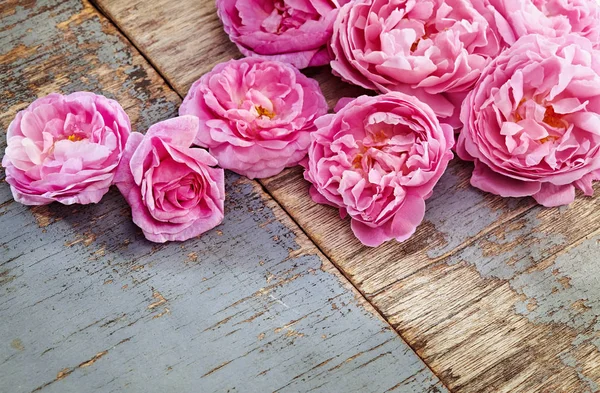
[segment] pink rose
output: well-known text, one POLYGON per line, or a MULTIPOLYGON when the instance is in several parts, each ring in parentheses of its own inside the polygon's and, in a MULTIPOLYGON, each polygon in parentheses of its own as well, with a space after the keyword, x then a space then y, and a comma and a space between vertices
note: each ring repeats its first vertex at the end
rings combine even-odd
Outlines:
POLYGON ((195 140, 196 144, 208 148, 217 159, 220 166, 251 178, 263 178, 277 174, 287 167, 295 165, 305 156, 310 142, 310 132, 314 130, 314 120, 327 112, 327 105, 317 82, 304 76, 296 68, 284 63, 253 58, 247 58, 219 64, 193 84, 178 111, 182 115, 190 114, 200 117, 200 126, 195 140))
POLYGON ((482 190, 506 197, 533 196, 537 202, 545 206, 566 205, 574 200, 576 186, 587 195, 593 194, 592 181, 597 180, 600 174, 600 52, 593 50, 590 40, 574 35, 551 39, 540 35, 529 35, 521 38, 485 69, 479 82, 463 103, 461 118, 464 124, 457 146, 457 153, 463 159, 476 162, 471 181, 472 185, 482 190))
POLYGON ((198 119, 193 116, 184 116, 157 123, 150 127, 146 134, 132 133, 127 144, 122 161, 118 168, 115 178, 115 183, 132 209, 132 217, 135 224, 141 228, 146 238, 152 242, 182 241, 199 235, 215 227, 224 219, 224 170, 211 167, 218 163, 205 149, 190 148, 198 127, 198 119))
POLYGON ((249 0, 216 0, 218 14, 223 23, 225 31, 245 56, 254 56, 291 63, 298 68, 302 68, 327 64, 330 59, 327 48, 327 44, 331 36, 333 23, 339 6, 344 4, 349 0, 283 0, 271 1, 249 0))
POLYGON ((10 187, 15 200, 26 205, 44 205, 55 201, 68 205, 76 203, 84 204, 97 203, 108 190, 113 180, 114 174, 131 129, 129 118, 117 102, 89 92, 78 92, 64 96, 55 93, 36 100, 27 108, 17 113, 16 117, 8 127, 6 152, 1 164, 6 168, 6 180, 10 187))
POLYGON ((331 47, 335 59, 331 61, 332 70, 346 81, 366 88, 383 92, 400 91, 417 97, 431 106, 438 116, 446 118, 454 116, 457 121, 460 102, 478 79, 483 68, 507 46, 498 28, 507 29, 505 20, 488 5, 486 0, 357 0, 342 6, 335 21, 331 47))
POLYGON ((350 215, 352 231, 362 243, 368 246, 376 246, 393 238, 401 242, 409 238, 423 219, 425 211, 425 202, 453 156, 451 149, 454 143, 453 127, 439 123, 431 108, 413 97, 398 92, 391 92, 377 97, 362 96, 348 103, 336 113, 323 116, 316 121, 318 129, 312 136, 307 168, 304 173, 305 178, 312 183, 310 192, 314 201, 339 208, 341 217, 350 215))
POLYGON ((590 39, 595 47, 600 46, 600 4, 595 0, 488 0, 495 8, 509 23, 512 32, 505 37, 512 44, 515 40, 524 35, 531 34, 539 34, 551 37, 559 37, 572 32, 590 39), (510 38, 512 33, 512 41, 510 38))

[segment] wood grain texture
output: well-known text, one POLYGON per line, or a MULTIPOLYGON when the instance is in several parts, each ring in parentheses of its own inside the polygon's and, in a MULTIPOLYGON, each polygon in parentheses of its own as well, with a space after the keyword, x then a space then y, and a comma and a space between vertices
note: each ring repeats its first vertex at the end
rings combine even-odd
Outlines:
MULTIPOLYGON (((154 244, 146 241, 131 221, 129 207, 114 189, 98 205, 81 206, 52 205, 30 208, 14 202, 0 169, 0 392, 265 392, 330 391, 361 392, 448 392, 438 379, 307 238, 276 203, 255 183, 228 173, 226 218, 222 225, 202 236, 183 243, 154 244)), ((89 2, 74 0, 2 3, 0 29, 0 150, 6 147, 5 130, 16 112, 37 97, 55 91, 67 93, 84 88, 118 99, 130 115, 135 129, 143 131, 152 123, 174 116, 181 100, 121 34, 89 2)))
MULTIPOLYGON (((194 1, 190 0, 178 1, 159 0, 155 2, 148 0, 131 0, 126 2, 117 0, 92 0, 128 37, 171 84, 178 93, 185 95, 192 83, 219 63, 242 56, 223 31, 221 23, 218 18, 213 0, 194 1)), ((329 67, 317 67, 306 71, 306 75, 318 79, 331 107, 340 96, 354 96, 366 92, 366 90, 347 84, 343 84, 331 76, 329 67)))
POLYGON ((98 205, 82 207, 49 206, 32 210, 11 201, 6 187, 0 188, 0 199, 5 203, 0 220, 0 239, 2 272, 0 312, 3 321, 0 333, 0 392, 119 392, 222 392, 229 391, 256 392, 340 391, 365 392, 446 392, 445 388, 389 326, 379 319, 370 308, 306 240, 289 230, 290 221, 276 216, 278 206, 253 183, 228 176, 227 220, 211 233, 186 243, 149 244, 130 221, 122 197, 114 191, 98 205))
MULTIPOLYGON (((335 209, 314 204, 310 199, 299 168, 290 169, 275 177, 261 181, 265 187, 324 252, 382 313, 454 392, 600 392, 600 267, 599 230, 596 199, 582 198, 568 208, 546 209, 536 207, 531 199, 504 199, 480 192, 468 186, 471 166, 454 160, 428 202, 425 221, 411 239, 401 244, 391 242, 375 249, 363 247, 351 233, 348 220, 341 221, 335 209)), ((184 94, 191 83, 219 62, 239 55, 219 26, 212 1, 201 2, 186 0, 180 2, 136 0, 126 4, 117 0, 95 0, 172 83, 180 94, 184 94), (182 46, 195 47, 196 52, 183 52, 174 57, 165 55, 161 49, 182 46), (153 26, 153 39, 148 39, 143 26, 153 26), (212 48, 223 48, 217 57, 210 56, 212 48), (201 15, 206 24, 194 23, 201 15), (186 22, 180 24, 180 14, 186 22)), ((318 79, 331 108, 339 97, 360 93, 329 74, 326 68, 305 72, 318 79)))

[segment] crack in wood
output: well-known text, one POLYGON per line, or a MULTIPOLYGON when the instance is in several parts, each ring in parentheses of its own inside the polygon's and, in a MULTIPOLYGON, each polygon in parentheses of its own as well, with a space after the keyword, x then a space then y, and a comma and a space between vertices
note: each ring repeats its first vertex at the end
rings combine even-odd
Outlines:
MULTIPOLYGON (((61 380, 72 374, 72 373, 78 369, 85 368, 93 365, 97 361, 109 353, 109 350, 106 350, 99 352, 91 358, 87 360, 82 362, 78 365, 74 367, 70 368, 64 368, 58 372, 55 379, 44 384, 38 387, 31 391, 31 393, 38 392, 52 384, 61 380)), ((131 340, 132 337, 130 337, 120 341, 111 348, 112 349, 118 346, 131 340)))

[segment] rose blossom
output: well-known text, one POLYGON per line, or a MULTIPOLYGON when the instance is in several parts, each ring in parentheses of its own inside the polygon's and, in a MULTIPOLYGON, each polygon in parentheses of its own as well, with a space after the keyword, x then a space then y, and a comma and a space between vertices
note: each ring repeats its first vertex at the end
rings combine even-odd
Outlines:
POLYGON ((595 0, 488 0, 495 8, 509 23, 510 29, 505 30, 507 39, 511 44, 520 37, 529 34, 539 34, 551 37, 559 37, 572 32, 583 36, 589 39, 595 47, 600 46, 600 4, 595 0), (512 40, 508 38, 512 35, 512 40))
POLYGON ((327 105, 317 82, 304 76, 296 68, 284 63, 251 58, 220 63, 192 85, 179 110, 180 115, 190 114, 200 117, 200 127, 194 143, 207 148, 217 159, 220 166, 251 178, 263 178, 277 174, 287 167, 295 165, 305 156, 310 140, 309 133, 314 130, 313 120, 327 112, 327 105))
POLYGON ((566 205, 574 200, 576 186, 587 195, 592 195, 592 180, 598 180, 600 164, 600 52, 593 50, 590 40, 574 35, 551 39, 540 35, 529 35, 521 38, 485 69, 479 82, 463 103, 461 118, 464 124, 457 147, 457 153, 461 158, 476 162, 470 183, 482 190, 506 197, 533 196, 537 202, 545 206, 566 205))
POLYGON ((115 183, 131 207, 134 223, 141 228, 146 238, 152 242, 181 241, 194 237, 215 227, 224 219, 224 170, 211 167, 218 163, 208 152, 199 148, 190 148, 198 126, 198 119, 193 116, 183 116, 164 121, 151 126, 145 135, 138 133, 131 134, 115 177, 115 183))
POLYGON ((256 56, 290 63, 299 68, 323 65, 328 63, 330 59, 327 48, 327 44, 331 36, 333 23, 339 6, 344 4, 349 0, 282 0, 270 1, 248 0, 216 0, 218 15, 223 23, 225 31, 245 56, 256 56))
POLYGON ((401 242, 409 238, 423 219, 425 210, 425 202, 453 156, 451 149, 454 143, 453 127, 439 123, 431 108, 413 97, 397 92, 391 92, 377 97, 362 96, 350 102, 336 113, 323 116, 316 121, 318 130, 312 134, 308 163, 304 175, 312 184, 310 191, 313 200, 339 208, 341 217, 350 215, 352 231, 362 243, 368 246, 376 246, 393 238, 401 242))
POLYGON ((416 96, 430 105, 440 117, 454 117, 456 122, 461 101, 477 80, 484 66, 507 46, 498 28, 505 28, 506 21, 483 0, 357 0, 342 6, 335 21, 331 47, 335 59, 330 62, 333 71, 347 81, 365 88, 382 91, 400 91, 416 96))
POLYGON ((44 205, 55 201, 68 205, 76 203, 84 204, 97 203, 108 190, 112 182, 115 171, 131 129, 129 118, 117 102, 89 92, 77 92, 65 96, 55 93, 36 100, 24 110, 20 111, 9 125, 7 133, 7 147, 2 163, 6 170, 6 180, 10 187, 15 200, 26 205, 44 205))

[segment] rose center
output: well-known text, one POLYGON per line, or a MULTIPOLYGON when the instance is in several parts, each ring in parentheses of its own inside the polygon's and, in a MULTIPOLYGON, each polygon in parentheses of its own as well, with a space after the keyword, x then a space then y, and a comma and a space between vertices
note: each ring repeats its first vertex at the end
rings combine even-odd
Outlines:
MULTIPOLYGON (((363 146, 362 151, 364 152, 360 153, 356 154, 356 155, 352 161, 352 166, 354 169, 358 169, 362 168, 363 164, 363 160, 364 154, 366 151, 363 146)), ((366 163, 367 167, 371 167, 373 164, 373 158, 369 155, 367 155, 366 159, 366 163)))
POLYGON ((83 138, 74 134, 70 135, 67 138, 69 141, 74 142, 83 140, 83 138))
POLYGON ((551 141, 553 142, 559 139, 559 137, 550 135, 548 136, 543 138, 538 141, 543 144, 544 143, 551 141))
POLYGON ((292 8, 287 5, 282 1, 276 1, 274 4, 274 8, 279 17, 279 24, 275 32, 277 34, 281 34, 285 32, 290 29, 297 29, 301 27, 306 21, 310 19, 314 20, 318 20, 317 16, 292 8))
POLYGON ((550 105, 551 106, 547 106, 544 115, 543 122, 552 127, 566 129, 567 125, 566 121, 563 119, 563 115, 555 113, 554 108, 550 105))
POLYGON ((373 143, 382 143, 387 142, 389 138, 384 130, 379 130, 371 135, 371 136, 373 143))
POLYGON ((410 51, 412 52, 416 51, 416 50, 418 46, 419 41, 420 43, 421 38, 417 39, 411 46, 410 51))
MULTIPOLYGON (((568 124, 564 117, 564 115, 556 113, 552 105, 548 105, 544 107, 544 114, 541 122, 552 129, 547 131, 556 133, 556 129, 564 131, 568 128, 568 124)), ((527 111, 522 107, 527 101, 524 97, 520 102, 513 114, 514 122, 521 122, 526 116, 527 111)), ((537 140, 539 142, 543 144, 549 142, 553 142, 560 139, 561 135, 548 135, 537 140)), ((536 103, 535 105, 542 105, 536 103)))
MULTIPOLYGON (((52 145, 51 145, 45 153, 46 156, 50 156, 54 154, 55 146, 56 142, 63 140, 67 140, 73 142, 77 142, 86 139, 86 137, 84 136, 80 136, 74 133, 65 137, 59 137, 53 141, 52 145)), ((77 131, 81 131, 78 129, 77 127, 77 131)))
POLYGON ((259 116, 260 117, 265 116, 269 118, 269 119, 273 119, 276 115, 275 113, 261 106, 255 106, 255 108, 259 116))
POLYGON ((415 52, 416 51, 421 40, 427 39, 431 37, 430 36, 428 33, 426 33, 421 37, 416 39, 412 45, 411 46, 410 50, 411 52, 415 52))
POLYGON ((364 139, 356 141, 358 146, 351 161, 351 167, 367 176, 371 168, 377 166, 387 171, 392 171, 405 174, 409 171, 406 165, 409 152, 415 145, 415 139, 409 137, 405 140, 394 140, 392 136, 402 139, 403 136, 407 136, 406 131, 403 126, 391 126, 387 124, 382 127, 376 126, 368 132, 364 139))
MULTIPOLYGON (((431 39, 435 39, 435 37, 439 32, 436 26, 432 24, 424 24, 422 32, 415 28, 415 31, 418 37, 412 44, 410 48, 410 52, 415 52, 418 48, 419 43, 423 40, 431 39)), ((444 28, 443 31, 449 30, 448 28, 444 28)))
POLYGON ((79 124, 75 123, 71 123, 68 127, 66 127, 64 131, 68 136, 60 138, 60 139, 64 139, 63 138, 72 142, 75 142, 83 140, 87 138, 87 135, 84 130, 79 124))
POLYGON ((522 98, 517 107, 513 115, 514 115, 514 122, 518 122, 523 120, 523 118, 521 115, 521 109, 522 105, 526 102, 526 98, 522 98))

